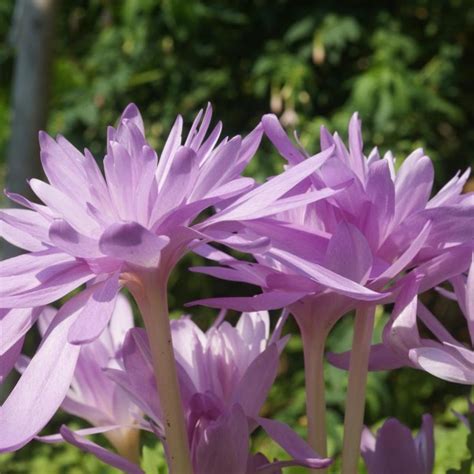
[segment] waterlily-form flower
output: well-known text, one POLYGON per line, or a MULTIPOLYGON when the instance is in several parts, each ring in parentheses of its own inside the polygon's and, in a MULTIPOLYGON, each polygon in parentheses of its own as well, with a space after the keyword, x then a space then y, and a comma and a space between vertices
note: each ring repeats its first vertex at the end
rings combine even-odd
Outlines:
POLYGON ((369 474, 401 473, 412 474, 431 474, 433 470, 435 450, 433 432, 433 423, 431 415, 424 415, 421 428, 419 433, 414 439, 410 430, 396 419, 388 419, 378 431, 375 437, 366 426, 362 435, 361 448, 362 454, 369 474))
MULTIPOLYGON (((240 178, 240 173, 253 154, 260 140, 261 129, 257 127, 244 141, 239 137, 224 140, 216 146, 221 130, 221 123, 206 137, 211 118, 211 108, 199 113, 183 145, 181 140, 182 118, 178 117, 159 159, 146 141, 141 117, 133 104, 124 111, 117 129, 108 128, 107 154, 104 160, 105 179, 91 154, 86 150, 83 155, 61 136, 54 140, 44 133, 40 133, 41 159, 49 184, 36 179, 30 181, 31 188, 44 204, 37 204, 10 192, 9 197, 28 209, 1 210, 1 236, 30 252, 3 262, 0 271, 0 308, 26 308, 43 306, 57 300, 87 282, 88 288, 77 295, 61 308, 49 329, 44 342, 27 370, 1 409, 2 435, 0 442, 0 451, 18 449, 41 429, 56 410, 67 392, 79 353, 80 345, 98 338, 107 325, 115 305, 120 287, 138 272, 159 272, 163 286, 176 261, 186 252, 187 245, 199 235, 188 225, 202 210, 237 195, 254 184, 250 178, 240 178), (55 386, 51 393, 40 390, 44 384, 55 386), (20 405, 22 409, 20 414, 13 408, 20 405)), ((12 348, 34 322, 34 318, 24 319, 30 326, 10 335, 12 348)))
MULTIPOLYGON (((438 289, 441 293, 450 298, 458 301, 461 311, 466 319, 467 326, 471 341, 471 346, 467 347, 453 337, 423 303, 417 298, 418 286, 415 279, 408 280, 400 293, 390 319, 383 331, 383 342, 372 347, 369 362, 369 370, 389 370, 405 366, 411 367, 426 371, 439 378, 452 382, 473 385, 474 381, 474 259, 472 259, 468 275, 460 274, 450 279, 454 292, 438 289), (420 336, 417 323, 418 319, 427 327, 436 339, 424 338, 420 336)), ((343 354, 334 354, 329 357, 330 361, 336 366, 348 369, 349 353, 343 354)))
MULTIPOLYGON (((461 176, 457 175, 430 200, 434 174, 432 161, 419 148, 406 158, 397 172, 393 155, 389 151, 381 158, 376 148, 366 157, 363 153, 360 121, 355 113, 349 124, 349 150, 336 133, 332 137, 323 126, 321 133, 321 148, 333 151, 320 167, 298 185, 297 190, 288 193, 311 193, 321 189, 339 190, 323 199, 255 220, 242 220, 239 224, 256 233, 271 238, 271 246, 253 251, 257 264, 251 264, 205 250, 201 253, 225 264, 228 269, 204 268, 198 270, 220 277, 249 282, 261 287, 265 292, 282 292, 293 295, 292 310, 300 322, 302 314, 311 313, 311 319, 334 319, 353 308, 356 300, 369 302, 382 299, 380 292, 388 292, 386 285, 403 275, 406 270, 414 269, 421 291, 431 288, 442 281, 467 269, 474 240, 474 193, 460 194, 469 176, 469 169, 461 176), (329 292, 338 294, 335 299, 329 292)), ((289 170, 310 159, 305 151, 292 144, 275 116, 267 115, 262 120, 265 133, 288 163, 289 170)), ((258 295, 252 298, 233 298, 206 300, 207 305, 226 306, 239 310, 253 310, 269 306, 269 298, 258 295)), ((277 309, 279 301, 275 300, 271 306, 277 309)), ((394 294, 398 293, 400 287, 395 285, 394 294)))
MULTIPOLYGON (((474 193, 462 194, 463 186, 469 176, 469 169, 462 176, 457 175, 430 200, 435 172, 431 161, 420 148, 406 158, 397 171, 390 151, 381 157, 377 149, 364 156, 360 120, 355 113, 349 124, 349 148, 345 146, 338 134, 330 135, 326 129, 321 129, 321 149, 331 154, 320 167, 282 198, 292 200, 295 194, 320 192, 328 189, 334 191, 322 199, 253 220, 243 220, 238 223, 250 232, 269 238, 272 245, 251 250, 257 263, 242 262, 206 247, 196 250, 203 255, 219 262, 222 267, 197 269, 202 272, 221 278, 250 283, 260 287, 263 292, 255 297, 222 298, 199 301, 213 307, 224 307, 244 311, 275 308, 286 306, 296 318, 303 338, 307 391, 309 436, 311 444, 324 453, 326 443, 321 421, 325 417, 324 398, 322 394, 324 342, 328 333, 338 319, 351 310, 356 310, 354 343, 361 346, 355 353, 362 360, 354 362, 354 367, 366 372, 368 346, 371 340, 375 303, 393 301, 401 290, 407 272, 413 274, 420 293, 467 269, 474 241, 474 193)), ((289 171, 312 159, 306 151, 293 145, 275 116, 267 115, 261 119, 265 133, 288 163, 289 171)), ((365 373, 354 374, 349 382, 349 397, 358 401, 357 415, 351 412, 353 404, 347 403, 346 421, 350 423, 362 424, 363 394, 352 395, 351 386, 364 390, 365 373)), ((353 450, 347 472, 355 471, 356 455, 353 450)), ((355 439, 361 428, 355 426, 348 437, 355 439)), ((359 442, 352 443, 355 451, 359 442)))
MULTIPOLYGON (((288 338, 280 339, 281 321, 271 337, 269 333, 269 318, 266 312, 242 314, 235 328, 219 319, 205 334, 187 316, 171 322, 175 353, 194 471, 196 473, 216 474, 224 472, 254 473, 258 467, 259 472, 273 472, 288 465, 302 465, 314 468, 325 467, 331 463, 330 459, 322 459, 302 440, 285 425, 279 422, 259 417, 259 412, 276 377, 279 354, 288 338), (260 455, 254 456, 249 453, 249 434, 259 425, 295 459, 271 464, 260 455)), ((146 413, 155 432, 163 440, 163 419, 154 381, 150 352, 145 332, 140 329, 131 329, 127 335, 123 351, 124 371, 108 370, 109 375, 126 390, 142 411, 146 413)))
MULTIPOLYGON (((130 304, 123 295, 119 295, 113 314, 107 327, 97 339, 91 343, 82 346, 79 355, 70 388, 61 406, 64 411, 88 421, 93 427, 84 429, 74 433, 75 444, 81 441, 84 434, 103 433, 118 453, 135 463, 139 461, 139 434, 138 425, 142 415, 138 408, 130 401, 126 392, 109 379, 103 369, 108 368, 119 368, 122 360, 122 345, 127 331, 133 327, 133 314, 130 304)), ((51 309, 48 313, 43 313, 39 319, 40 332, 44 334, 55 315, 55 310, 51 309)), ((52 435, 38 438, 46 442, 55 442, 61 440, 62 436, 52 435)))

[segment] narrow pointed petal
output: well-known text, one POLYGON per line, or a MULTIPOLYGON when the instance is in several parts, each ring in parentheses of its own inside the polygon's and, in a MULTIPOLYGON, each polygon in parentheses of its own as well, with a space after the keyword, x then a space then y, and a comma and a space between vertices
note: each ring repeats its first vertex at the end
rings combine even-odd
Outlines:
POLYGON ((109 451, 72 431, 63 424, 60 431, 65 441, 77 447, 83 451, 90 453, 107 464, 130 474, 145 474, 137 465, 118 455, 109 451))
POLYGON ((256 418, 256 420, 259 424, 273 440, 279 444, 283 449, 302 465, 314 469, 328 467, 333 461, 329 458, 322 458, 303 440, 292 430, 288 426, 281 422, 260 417, 256 418))
POLYGON ((115 274, 100 283, 96 284, 91 292, 91 296, 76 321, 72 326, 68 335, 68 341, 72 344, 82 344, 91 342, 98 338, 107 326, 114 310, 119 289, 118 274, 115 274))
POLYGON ((89 294, 85 291, 70 300, 63 306, 50 326, 43 342, 11 393, 0 409, 0 423, 2 427, 2 435, 0 439, 0 452, 12 451, 18 449, 30 441, 46 424, 54 414, 65 397, 70 385, 79 354, 80 347, 68 343, 67 338, 69 330, 87 301, 89 294))
POLYGON ((264 132, 279 152, 291 165, 295 165, 305 160, 305 155, 292 144, 287 135, 280 122, 276 116, 272 114, 263 115, 262 121, 264 132))
POLYGON ((246 219, 247 215, 251 215, 257 211, 262 210, 266 208, 293 188, 300 182, 315 171, 331 156, 333 149, 329 149, 304 161, 298 165, 264 183, 240 198, 235 202, 212 218, 210 222, 216 222, 225 220, 246 219))
POLYGON ((276 377, 279 358, 279 354, 276 345, 272 344, 256 358, 253 361, 247 369, 240 382, 236 392, 234 393, 233 402, 239 404, 243 409, 246 415, 252 417, 257 417, 260 410, 276 377), (251 391, 248 387, 252 387, 251 391))

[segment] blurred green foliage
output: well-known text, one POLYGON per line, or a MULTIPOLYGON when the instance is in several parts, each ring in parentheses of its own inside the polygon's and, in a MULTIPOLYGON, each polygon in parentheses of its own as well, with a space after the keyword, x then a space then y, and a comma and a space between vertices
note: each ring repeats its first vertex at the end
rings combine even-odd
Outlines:
MULTIPOLYGON (((469 0, 416 0, 409 2, 350 2, 270 0, 241 1, 153 0, 82 0, 60 3, 57 15, 48 132, 65 134, 79 149, 87 147, 99 158, 104 154, 106 126, 115 122, 122 109, 133 100, 143 112, 151 145, 160 150, 177 112, 188 120, 211 99, 217 118, 223 120, 226 135, 249 132, 265 112, 276 112, 289 130, 298 129, 303 145, 316 152, 321 123, 344 134, 350 115, 357 110, 363 119, 367 153, 372 146, 393 150, 400 160, 415 147, 424 147, 436 163, 438 186, 455 172, 472 163, 474 108, 474 4, 469 0)), ((419 372, 401 370, 386 374, 369 374, 366 423, 379 426, 386 416, 396 416, 416 430, 424 412, 433 412, 437 421, 437 473, 459 467, 468 452, 462 449, 468 431, 449 414, 452 404, 462 405, 468 389, 443 382, 419 372)), ((114 470, 68 446, 49 446, 34 443, 19 452, 0 457, 1 473, 31 472, 106 473, 114 470)), ((303 435, 305 424, 301 340, 294 334, 282 361, 281 374, 265 407, 265 413, 289 423, 303 435)), ((196 257, 187 257, 170 279, 170 302, 173 315, 179 315, 185 302, 199 297, 249 293, 252 289, 190 274, 186 269, 200 260, 196 257)), ((9 135, 10 103, 14 50, 7 40, 11 26, 14 2, 0 2, 0 58, 0 181, 4 175, 4 158, 9 135)), ((325 375, 328 388, 328 424, 331 454, 340 450, 346 378, 344 373, 330 367, 325 375)), ((247 172, 261 179, 282 167, 282 162, 266 142, 247 172)), ((347 350, 351 339, 351 320, 347 317, 337 326, 327 345, 332 350, 347 350)), ((146 445, 143 460, 147 472, 153 472, 154 459, 160 457, 159 448, 146 445)), ((282 453, 257 433, 256 446, 270 456, 282 453)), ((195 309, 196 320, 206 326, 213 314, 204 309, 195 309)), ((63 414, 54 422, 53 429, 69 419, 63 414)), ((386 316, 379 314, 378 334, 386 316)), ((453 330, 461 331, 452 320, 448 321, 453 330)), ((297 334, 295 325, 288 329, 297 334)))

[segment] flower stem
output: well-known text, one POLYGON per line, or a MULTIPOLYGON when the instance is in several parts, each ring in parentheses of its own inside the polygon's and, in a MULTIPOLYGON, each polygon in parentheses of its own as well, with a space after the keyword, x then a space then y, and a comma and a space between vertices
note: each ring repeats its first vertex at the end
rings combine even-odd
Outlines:
MULTIPOLYGON (((308 443, 321 457, 327 457, 326 409, 324 370, 324 352, 326 337, 326 331, 303 331, 302 334, 304 354, 304 361, 306 392, 306 409, 308 425, 308 443)), ((326 472, 319 469, 318 472, 323 473, 326 472)))
POLYGON ((365 404, 365 396, 368 367, 368 361, 373 330, 374 323, 375 305, 368 305, 358 309, 356 313, 352 348, 350 362, 348 387, 344 425, 344 432, 342 462, 342 474, 356 474, 358 461, 360 453, 360 445, 364 414, 365 404))
POLYGON ((173 348, 167 301, 167 284, 151 274, 141 278, 138 285, 134 281, 127 285, 135 298, 139 307, 144 323, 151 351, 160 405, 162 409, 166 444, 166 450, 169 468, 169 472, 173 474, 193 474, 185 422, 178 381, 176 365, 173 348))

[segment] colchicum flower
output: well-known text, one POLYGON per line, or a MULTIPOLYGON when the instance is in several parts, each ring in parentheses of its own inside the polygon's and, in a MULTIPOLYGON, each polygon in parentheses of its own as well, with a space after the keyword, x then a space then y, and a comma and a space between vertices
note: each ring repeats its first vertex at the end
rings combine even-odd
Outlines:
MULTIPOLYGON (((187 316, 171 322, 173 341, 194 472, 198 474, 245 473, 250 474, 258 472, 278 472, 281 467, 299 465, 315 468, 326 467, 331 463, 330 459, 322 459, 302 440, 283 423, 259 417, 259 413, 277 374, 279 354, 285 345, 287 338, 280 339, 281 320, 271 338, 269 331, 269 315, 265 312, 242 314, 235 328, 220 319, 205 333, 187 316), (261 454, 253 455, 249 453, 249 435, 259 425, 295 459, 271 463, 261 454)), ((151 364, 150 350, 145 331, 136 328, 129 331, 124 345, 123 356, 124 371, 108 370, 110 377, 123 387, 149 419, 151 427, 164 443, 164 423, 151 364)))
MULTIPOLYGON (((402 290, 407 273, 414 275, 420 293, 468 269, 473 246, 474 226, 474 193, 462 194, 463 187, 469 176, 469 170, 462 175, 457 175, 430 200, 435 170, 431 161, 420 148, 406 158, 397 171, 390 151, 381 157, 375 148, 368 156, 364 156, 360 121, 355 113, 349 124, 349 149, 345 146, 338 134, 330 135, 324 127, 321 131, 321 149, 329 154, 322 165, 282 198, 290 200, 294 194, 309 194, 329 190, 333 192, 322 199, 253 220, 242 219, 238 225, 255 234, 269 238, 270 246, 251 249, 257 263, 243 262, 205 246, 195 250, 223 266, 214 268, 204 267, 196 270, 221 278, 250 283, 260 287, 264 292, 253 297, 218 298, 198 302, 213 307, 223 307, 243 311, 278 308, 286 305, 296 319, 301 331, 304 346, 308 403, 308 419, 311 444, 324 453, 325 443, 320 421, 325 415, 324 400, 318 392, 323 385, 323 355, 326 336, 337 320, 351 310, 356 310, 354 344, 360 346, 355 354, 365 360, 354 361, 354 366, 364 370, 372 331, 376 302, 392 302, 402 290)), ((267 115, 261 119, 265 133, 288 163, 288 172, 311 159, 308 153, 292 144, 275 116, 267 115)), ((354 374, 348 384, 360 390, 365 388, 365 374, 354 374)), ((362 420, 359 414, 355 415, 349 402, 346 420, 362 420)), ((356 397, 361 411, 364 396, 360 392, 356 397)), ((355 459, 353 455, 347 472, 353 472, 355 459)), ((354 427, 353 433, 361 432, 354 427)))
MULTIPOLYGON (((123 114, 117 129, 108 128, 107 154, 104 160, 105 179, 91 154, 87 150, 82 154, 60 135, 55 141, 45 133, 40 133, 41 159, 49 184, 36 179, 30 180, 30 186, 43 204, 34 203, 19 195, 7 193, 10 198, 28 209, 8 209, 0 212, 1 236, 30 252, 2 262, 0 273, 0 306, 20 313, 19 330, 9 335, 8 343, 14 354, 7 357, 13 359, 21 339, 35 320, 28 308, 40 307, 51 303, 87 282, 87 288, 71 299, 60 309, 49 328, 42 345, 1 409, 0 414, 2 429, 0 451, 15 450, 27 443, 49 420, 65 397, 74 372, 81 345, 95 340, 105 329, 115 306, 121 285, 146 281, 160 292, 165 292, 168 275, 191 241, 201 236, 189 224, 205 208, 236 196, 253 186, 253 180, 239 176, 260 143, 261 127, 257 127, 247 138, 224 139, 216 146, 222 128, 220 122, 206 138, 211 118, 211 108, 199 113, 183 145, 181 139, 182 119, 178 116, 159 159, 145 139, 143 123, 137 108, 130 104, 123 114)), ((2 320, 14 318, 12 311, 5 310, 2 320)))
POLYGON ((421 428, 417 437, 413 438, 410 430, 396 419, 388 419, 378 431, 376 437, 365 426, 362 436, 361 446, 362 456, 364 460, 369 474, 399 473, 410 474, 432 474, 435 454, 432 417, 424 414, 421 428))

